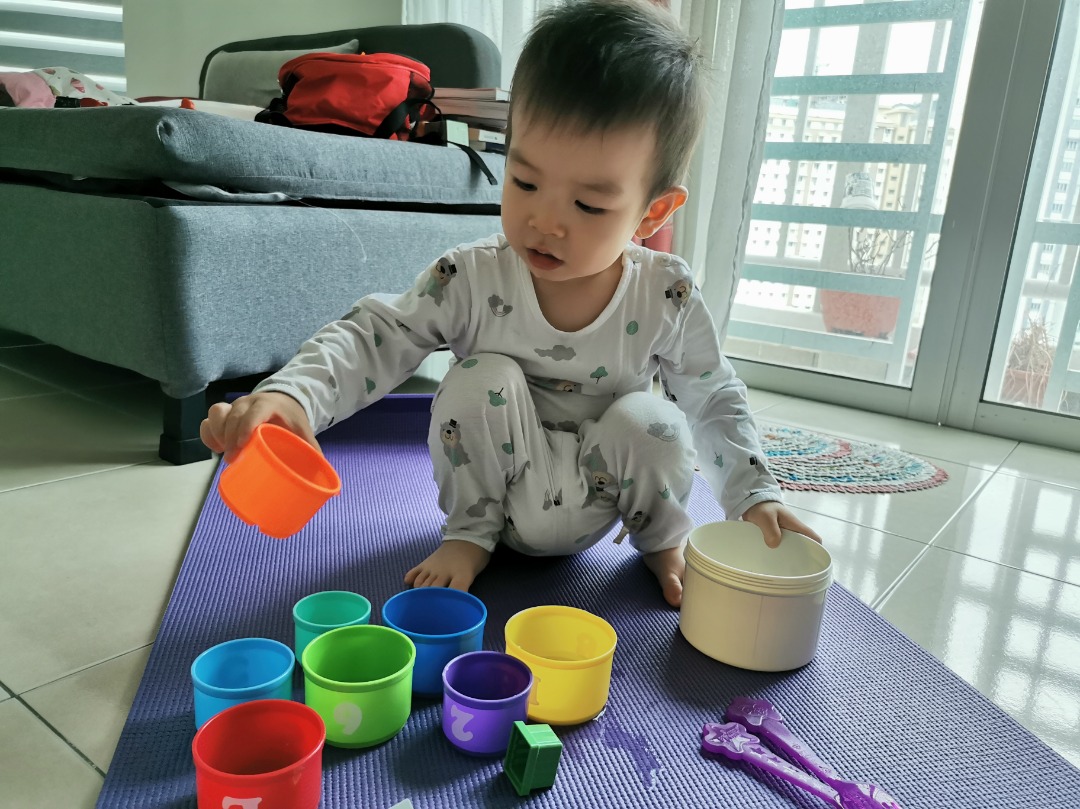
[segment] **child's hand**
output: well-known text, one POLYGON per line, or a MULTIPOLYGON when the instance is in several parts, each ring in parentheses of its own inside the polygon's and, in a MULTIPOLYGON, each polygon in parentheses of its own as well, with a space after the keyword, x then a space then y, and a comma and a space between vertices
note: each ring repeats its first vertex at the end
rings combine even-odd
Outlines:
POLYGON ((742 519, 754 524, 761 529, 767 546, 774 549, 781 544, 781 529, 786 529, 803 534, 821 544, 822 539, 781 503, 776 501, 766 501, 752 506, 742 515, 742 519))
POLYGON ((303 407, 295 399, 285 394, 276 392, 252 393, 239 399, 234 404, 216 403, 209 409, 207 418, 202 421, 200 427, 200 436, 204 444, 215 452, 222 452, 227 463, 233 461, 241 448, 246 444, 255 428, 260 424, 268 422, 281 426, 299 436, 321 452, 303 407))

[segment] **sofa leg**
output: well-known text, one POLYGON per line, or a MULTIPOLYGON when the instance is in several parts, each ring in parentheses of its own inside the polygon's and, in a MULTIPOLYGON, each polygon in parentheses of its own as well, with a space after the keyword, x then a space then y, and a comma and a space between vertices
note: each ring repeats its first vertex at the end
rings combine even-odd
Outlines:
POLYGON ((205 391, 180 399, 164 395, 163 418, 163 429, 159 443, 159 458, 174 464, 181 465, 211 458, 211 452, 202 442, 199 437, 199 424, 206 414, 206 397, 205 391))

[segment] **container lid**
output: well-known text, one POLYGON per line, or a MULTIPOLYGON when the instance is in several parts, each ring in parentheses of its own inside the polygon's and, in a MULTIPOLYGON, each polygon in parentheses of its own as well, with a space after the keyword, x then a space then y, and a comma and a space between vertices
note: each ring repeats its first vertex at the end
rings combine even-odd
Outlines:
POLYGON ((744 590, 764 594, 794 596, 819 592, 828 588, 832 580, 831 556, 822 545, 803 535, 786 530, 782 531, 782 542, 778 548, 769 548, 765 543, 760 529, 752 523, 741 521, 725 521, 701 525, 691 533, 685 556, 688 564, 708 579, 744 590))

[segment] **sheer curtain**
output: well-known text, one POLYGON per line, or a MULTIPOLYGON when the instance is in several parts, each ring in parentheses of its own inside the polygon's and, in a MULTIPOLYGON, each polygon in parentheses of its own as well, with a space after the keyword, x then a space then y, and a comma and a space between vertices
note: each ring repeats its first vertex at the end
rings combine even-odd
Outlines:
POLYGON ((64 66, 85 74, 112 90, 122 93, 126 91, 122 21, 123 13, 121 0, 95 0, 91 2, 64 2, 60 0, 0 0, 0 72, 22 72, 42 67, 64 66))
POLYGON ((502 56, 502 87, 508 90, 516 61, 526 36, 531 28, 538 13, 547 7, 558 4, 560 0, 486 0, 480 3, 473 0, 403 0, 403 20, 405 24, 421 24, 437 22, 451 22, 465 25, 484 33, 497 45, 502 56))
MULTIPOLYGON (((693 266, 704 296, 722 332, 726 329, 745 251, 752 204, 761 164, 771 85, 781 36, 784 0, 669 0, 668 5, 686 30, 700 37, 700 45, 712 69, 710 109, 703 137, 694 157, 688 177, 690 197, 686 206, 675 217, 674 250, 693 266)), ((461 0, 404 0, 405 23, 456 22, 478 29, 493 39, 503 55, 503 85, 507 88, 525 35, 540 11, 560 0, 494 0, 478 3, 461 0)))
POLYGON ((697 275, 699 286, 722 334, 726 331, 745 252, 753 201, 762 158, 772 81, 782 30, 784 0, 672 0, 672 9, 686 31, 699 32, 701 47, 712 66, 711 99, 706 127, 688 173, 689 202, 675 217, 674 252, 686 259, 697 275))

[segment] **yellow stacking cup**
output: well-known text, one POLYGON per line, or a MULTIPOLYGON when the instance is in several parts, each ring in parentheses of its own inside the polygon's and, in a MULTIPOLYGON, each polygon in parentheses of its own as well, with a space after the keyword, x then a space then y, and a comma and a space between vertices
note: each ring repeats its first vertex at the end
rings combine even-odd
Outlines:
POLYGON ((528 705, 528 717, 535 722, 557 725, 578 724, 592 719, 602 711, 608 698, 613 660, 617 637, 614 629, 604 620, 586 611, 566 606, 550 605, 530 608, 513 615, 505 626, 506 653, 525 662, 533 674, 534 682, 528 705))

